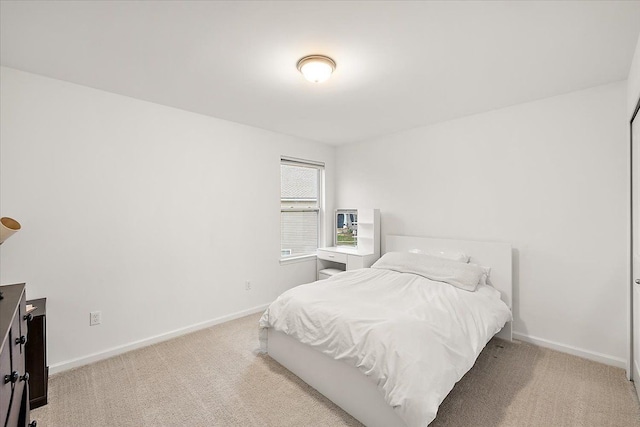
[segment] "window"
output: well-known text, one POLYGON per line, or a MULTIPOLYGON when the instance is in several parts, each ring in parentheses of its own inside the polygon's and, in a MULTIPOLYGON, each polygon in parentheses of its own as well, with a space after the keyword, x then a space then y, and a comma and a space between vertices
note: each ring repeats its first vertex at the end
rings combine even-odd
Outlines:
POLYGON ((281 158, 281 258, 292 257, 315 253, 318 247, 320 232, 320 223, 322 200, 322 173, 324 168, 324 164, 281 158))
POLYGON ((357 210, 336 210, 336 233, 335 238, 336 246, 344 246, 357 247, 358 235, 357 210))

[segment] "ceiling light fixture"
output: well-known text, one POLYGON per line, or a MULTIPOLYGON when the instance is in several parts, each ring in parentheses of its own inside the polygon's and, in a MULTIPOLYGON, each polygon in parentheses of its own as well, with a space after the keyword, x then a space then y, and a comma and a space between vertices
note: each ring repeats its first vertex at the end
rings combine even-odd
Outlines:
POLYGON ((319 55, 310 55, 300 59, 297 64, 297 68, 307 80, 316 83, 320 83, 325 81, 329 78, 336 67, 336 62, 327 56, 319 55))

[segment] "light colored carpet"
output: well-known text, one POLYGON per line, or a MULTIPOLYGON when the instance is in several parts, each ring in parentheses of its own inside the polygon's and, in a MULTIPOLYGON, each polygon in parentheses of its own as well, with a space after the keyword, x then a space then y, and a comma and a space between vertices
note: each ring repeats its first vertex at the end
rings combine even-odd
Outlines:
MULTIPOLYGON (((49 404, 31 412, 39 427, 168 426, 174 427, 248 426, 361 426, 358 422, 267 356, 258 355, 257 324, 260 315, 253 315, 50 377, 49 404)), ((640 406, 631 383, 627 381, 622 370, 524 343, 509 343, 496 339, 489 343, 470 372, 457 385, 441 406, 438 417, 431 426, 618 426, 640 426, 640 406)))

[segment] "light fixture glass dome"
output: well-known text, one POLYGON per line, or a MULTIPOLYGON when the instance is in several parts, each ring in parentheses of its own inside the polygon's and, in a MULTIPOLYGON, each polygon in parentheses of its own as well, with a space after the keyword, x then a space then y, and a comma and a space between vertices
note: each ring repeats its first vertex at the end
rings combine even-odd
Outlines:
POLYGON ((336 67, 336 63, 331 58, 320 55, 311 55, 303 58, 298 61, 297 68, 307 80, 316 83, 320 83, 325 81, 329 78, 336 67))

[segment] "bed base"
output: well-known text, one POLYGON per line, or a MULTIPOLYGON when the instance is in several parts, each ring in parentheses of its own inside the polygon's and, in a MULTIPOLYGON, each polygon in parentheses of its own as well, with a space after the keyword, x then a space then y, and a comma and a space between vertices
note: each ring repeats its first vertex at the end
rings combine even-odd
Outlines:
POLYGON ((317 350, 298 341, 281 332, 268 328, 268 355, 366 426, 371 427, 406 427, 406 425, 388 404, 374 382, 356 368, 343 361, 333 359, 317 350))

